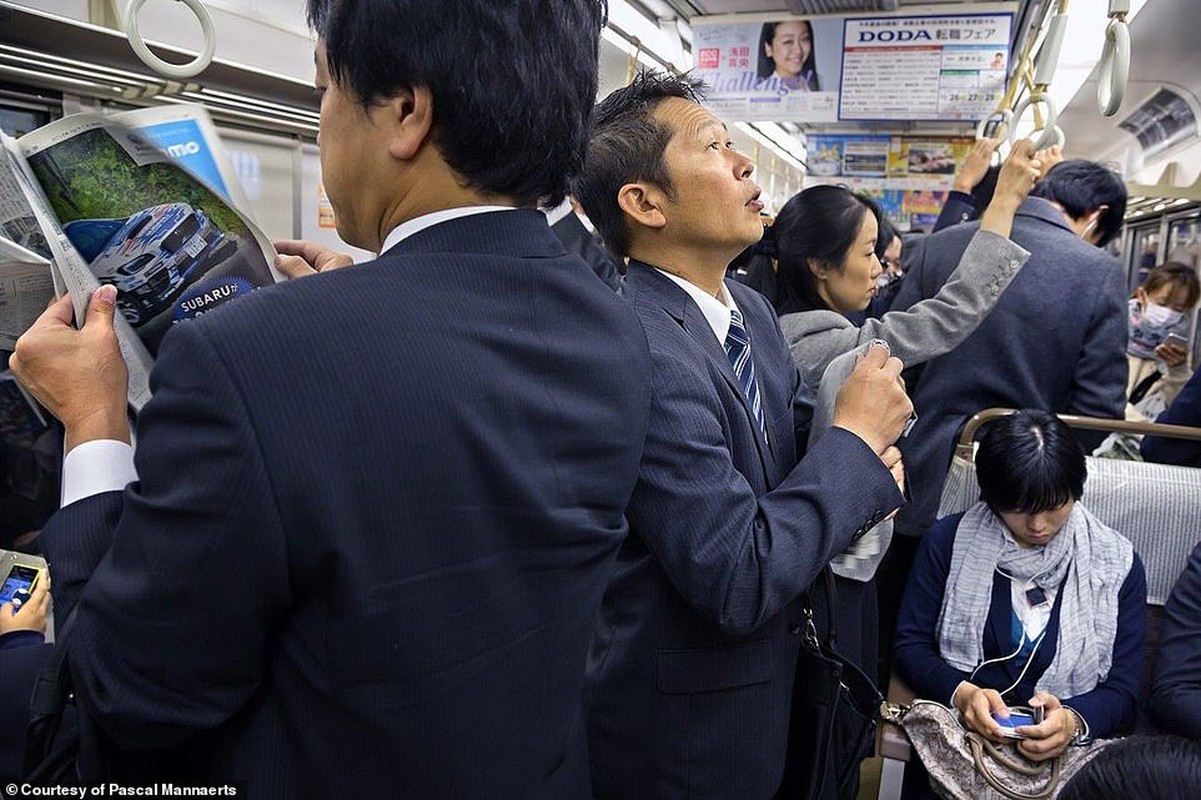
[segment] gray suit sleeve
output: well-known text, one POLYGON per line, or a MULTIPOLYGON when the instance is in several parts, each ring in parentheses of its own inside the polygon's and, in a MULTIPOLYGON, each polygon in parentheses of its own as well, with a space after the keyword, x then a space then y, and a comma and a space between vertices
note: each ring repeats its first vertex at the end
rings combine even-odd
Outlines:
MULTIPOLYGON (((890 311, 879 319, 867 319, 859 329, 849 324, 832 324, 822 329, 811 323, 807 326, 793 325, 785 317, 785 330, 794 359, 809 385, 817 387, 827 367, 836 357, 876 338, 887 340, 893 352, 907 367, 921 363, 951 350, 968 337, 988 314, 1029 257, 1029 253, 1009 240, 989 231, 980 230, 974 235, 950 278, 933 297, 918 302, 905 311, 890 311)), ((814 315, 823 314, 830 316, 834 312, 805 312, 814 315)))
POLYGON ((888 342, 894 355, 907 366, 921 363, 950 351, 967 338, 993 309, 999 298, 1029 258, 1029 251, 992 231, 980 230, 975 233, 953 273, 937 294, 910 307, 907 312, 889 312, 879 319, 868 319, 860 330, 859 342, 878 337, 888 342))
MULTIPOLYGON (((1106 266, 1106 271, 1083 344, 1080 356, 1073 369, 1072 384, 1065 411, 1072 414, 1111 419, 1123 419, 1126 401, 1125 392, 1128 374, 1128 363, 1125 350, 1128 336, 1128 320, 1124 281, 1119 267, 1116 262, 1106 266)), ((1105 436, 1104 432, 1077 431, 1077 437, 1089 451, 1096 447, 1105 436)))

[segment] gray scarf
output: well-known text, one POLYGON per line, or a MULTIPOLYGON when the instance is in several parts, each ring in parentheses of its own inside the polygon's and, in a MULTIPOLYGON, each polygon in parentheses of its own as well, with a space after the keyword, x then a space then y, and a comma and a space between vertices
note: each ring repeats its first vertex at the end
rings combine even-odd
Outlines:
POLYGON ((960 671, 970 672, 983 662, 983 635, 991 603, 994 570, 999 567, 1004 573, 1023 580, 1033 579, 1042 589, 1058 587, 1060 605, 1058 638, 1054 657, 1035 687, 1061 698, 1071 698, 1092 690, 1110 671, 1117 631, 1118 595, 1134 561, 1131 542, 1101 522, 1077 502, 1059 534, 1043 547, 1021 548, 1003 523, 982 501, 965 512, 957 530, 938 626, 940 653, 946 662, 960 671))

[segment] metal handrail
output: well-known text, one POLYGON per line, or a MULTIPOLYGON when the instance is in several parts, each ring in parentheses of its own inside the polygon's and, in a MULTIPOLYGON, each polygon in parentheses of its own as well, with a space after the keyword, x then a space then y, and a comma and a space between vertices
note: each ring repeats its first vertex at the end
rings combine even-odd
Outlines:
MULTIPOLYGON (((1065 414, 1057 414, 1058 418, 1071 427, 1091 430, 1160 436, 1201 441, 1201 428, 1197 427, 1160 423, 1107 419, 1065 414)), ((955 447, 955 456, 971 460, 975 433, 983 425, 991 421, 1016 413, 1017 409, 1001 408, 997 407, 983 410, 973 415, 966 423, 955 447)))

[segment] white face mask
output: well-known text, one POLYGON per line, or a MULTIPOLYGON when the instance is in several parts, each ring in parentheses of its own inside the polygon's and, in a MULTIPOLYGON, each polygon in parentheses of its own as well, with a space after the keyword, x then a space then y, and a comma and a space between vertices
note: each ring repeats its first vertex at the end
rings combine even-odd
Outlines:
POLYGON ((1181 319, 1184 313, 1172 309, 1166 306, 1161 305, 1148 301, 1142 315, 1143 320, 1152 325, 1159 327, 1170 327, 1175 326, 1181 319))

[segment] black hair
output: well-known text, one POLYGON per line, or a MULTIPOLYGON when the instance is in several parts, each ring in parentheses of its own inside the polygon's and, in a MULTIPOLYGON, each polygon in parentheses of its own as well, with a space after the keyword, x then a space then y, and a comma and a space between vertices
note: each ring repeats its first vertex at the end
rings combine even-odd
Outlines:
POLYGON ((669 98, 679 98, 699 103, 703 96, 703 84, 696 79, 651 71, 639 71, 629 85, 611 93, 596 107, 583 170, 573 184, 573 193, 611 251, 620 258, 629 254, 630 235, 625 216, 618 203, 618 196, 622 186, 635 181, 645 181, 655 185, 672 197, 674 189, 663 154, 673 134, 671 127, 656 120, 653 113, 660 103, 669 98))
POLYGON ((808 19, 791 19, 765 23, 762 27, 758 47, 757 75, 758 79, 763 80, 772 76, 775 69, 774 60, 766 54, 766 47, 773 41, 776 29, 779 24, 790 22, 802 22, 808 30, 810 39, 810 48, 809 53, 801 68, 801 75, 809 75, 808 84, 808 89, 815 92, 820 91, 819 80, 815 65, 816 44, 814 38, 812 24, 808 19))
POLYGON ((1105 166, 1096 162, 1080 159, 1064 160, 1052 167, 1030 192, 1030 196, 1043 198, 1058 203, 1074 221, 1084 217, 1102 206, 1108 207, 1099 217, 1097 223, 1101 234, 1097 247, 1103 247, 1116 237, 1122 228, 1127 201, 1127 191, 1120 176, 1105 166))
POLYGON ((1201 782, 1201 742, 1177 736, 1136 735, 1112 743, 1102 749, 1064 785, 1059 795, 1059 800, 1126 800, 1133 797, 1142 800, 1172 800, 1193 796, 1201 782))
POLYGON ((879 221, 882 216, 877 205, 871 199, 858 195, 843 186, 822 185, 808 188, 789 199, 777 214, 773 228, 777 254, 777 273, 778 291, 776 301, 777 313, 782 314, 829 308, 817 291, 817 279, 809 265, 811 258, 841 271, 849 252, 858 237, 866 214, 870 213, 879 221))
POLYGON ((377 103, 405 87, 427 87, 434 98, 432 140, 447 164, 471 186, 488 193, 506 196, 523 205, 556 205, 567 192, 569 178, 579 171, 583 158, 588 122, 597 91, 599 37, 606 13, 606 0, 458 0, 452 4, 415 0, 308 0, 307 19, 324 45, 331 80, 365 104, 377 103))
POLYGON ((977 476, 981 491, 980 498, 995 513, 1035 514, 1056 509, 1082 496, 1086 474, 1085 455, 1070 428, 1053 414, 1037 409, 1026 409, 990 422, 975 458, 977 476))
POLYGON ((878 259, 883 263, 884 255, 894 238, 899 238, 899 232, 887 216, 882 213, 878 216, 878 233, 875 248, 875 252, 878 259))

